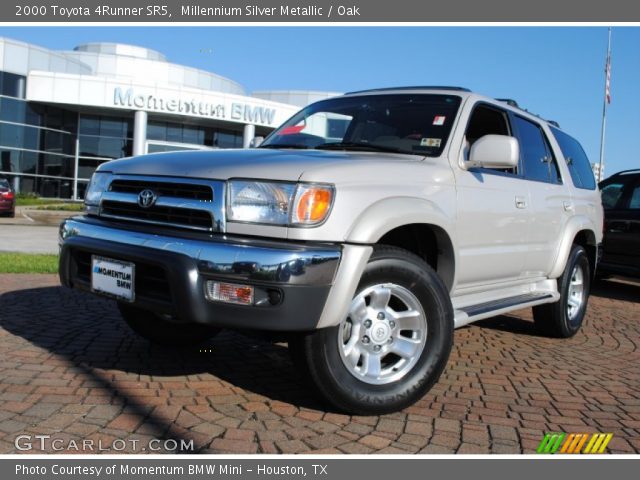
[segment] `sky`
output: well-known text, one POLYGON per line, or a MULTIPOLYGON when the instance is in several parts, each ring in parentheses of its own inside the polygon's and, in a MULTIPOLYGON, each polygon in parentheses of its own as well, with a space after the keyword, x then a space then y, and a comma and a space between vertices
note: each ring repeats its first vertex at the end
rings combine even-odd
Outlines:
MULTIPOLYGON (((224 26, 154 27, 1 27, 0 35, 53 49, 68 50, 81 43, 102 41, 134 44, 158 50, 167 56, 169 61, 210 71, 237 81, 249 92, 256 90, 313 90, 342 92, 387 86, 442 85, 462 86, 491 97, 516 99, 520 106, 547 119, 557 120, 562 128, 580 141, 592 162, 599 162, 607 36, 607 27, 418 27, 414 26, 382 27, 246 27, 224 26)), ((612 31, 612 102, 607 108, 605 152, 605 177, 621 170, 640 167, 640 27, 614 27, 612 31)))

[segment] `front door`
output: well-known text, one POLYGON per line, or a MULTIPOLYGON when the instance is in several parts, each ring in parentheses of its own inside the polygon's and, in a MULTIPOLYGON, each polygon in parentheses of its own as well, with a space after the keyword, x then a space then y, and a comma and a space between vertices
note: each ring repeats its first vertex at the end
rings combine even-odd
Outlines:
MULTIPOLYGON (((480 168, 473 168, 469 170, 457 170, 458 222, 459 267, 457 281, 457 289, 471 288, 482 285, 502 283, 520 278, 523 272, 530 212, 530 198, 526 183, 520 175, 519 169, 507 170, 480 168)), ((512 130, 507 112, 495 106, 481 103, 475 106, 469 120, 465 133, 466 147, 462 155, 467 155, 473 143, 486 134, 512 135, 512 130)))

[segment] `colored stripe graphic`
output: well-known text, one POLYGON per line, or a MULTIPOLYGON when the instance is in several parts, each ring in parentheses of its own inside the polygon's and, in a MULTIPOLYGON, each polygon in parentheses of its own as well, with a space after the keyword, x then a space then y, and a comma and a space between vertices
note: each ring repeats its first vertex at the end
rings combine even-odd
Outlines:
POLYGON ((537 449, 537 453, 542 453, 551 454, 555 453, 558 449, 562 441, 566 435, 565 433, 547 433, 537 449))
POLYGON ((600 454, 604 452, 613 435, 612 433, 596 433, 592 434, 584 433, 574 433, 568 434, 560 432, 552 432, 546 434, 536 450, 537 453, 550 454, 560 453, 561 454, 577 454, 581 453, 588 454, 600 454))
POLYGON ((589 434, 583 434, 580 433, 576 434, 570 434, 559 452, 569 454, 579 453, 582 447, 586 441, 589 437, 589 434))
POLYGON ((613 435, 610 433, 602 433, 600 434, 594 434, 592 438, 587 445, 587 446, 582 453, 589 454, 599 454, 604 452, 613 435))

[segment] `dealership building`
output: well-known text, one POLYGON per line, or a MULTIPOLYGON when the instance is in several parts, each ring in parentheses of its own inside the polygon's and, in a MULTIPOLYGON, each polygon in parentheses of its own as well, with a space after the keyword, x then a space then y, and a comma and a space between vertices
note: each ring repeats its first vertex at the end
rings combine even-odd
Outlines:
POLYGON ((108 160, 146 153, 193 149, 246 148, 254 136, 264 136, 306 104, 335 95, 335 92, 298 91, 258 91, 249 95, 239 83, 214 73, 168 62, 162 53, 137 46, 109 43, 90 43, 77 46, 71 51, 56 51, 10 39, 0 37, 0 177, 9 178, 17 192, 34 192, 43 197, 82 198, 89 178, 98 165, 108 160))

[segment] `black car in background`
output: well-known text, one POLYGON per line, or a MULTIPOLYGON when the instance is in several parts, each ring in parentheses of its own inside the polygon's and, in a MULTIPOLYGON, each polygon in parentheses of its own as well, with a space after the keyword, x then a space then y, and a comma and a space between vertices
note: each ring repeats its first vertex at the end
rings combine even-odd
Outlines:
POLYGON ((601 191, 605 217, 604 227, 603 256, 598 268, 601 274, 618 274, 626 276, 640 277, 640 169, 619 172, 599 184, 601 191))
POLYGON ((15 195, 8 180, 4 178, 0 178, 0 216, 5 215, 12 217, 16 216, 15 215, 15 195))

